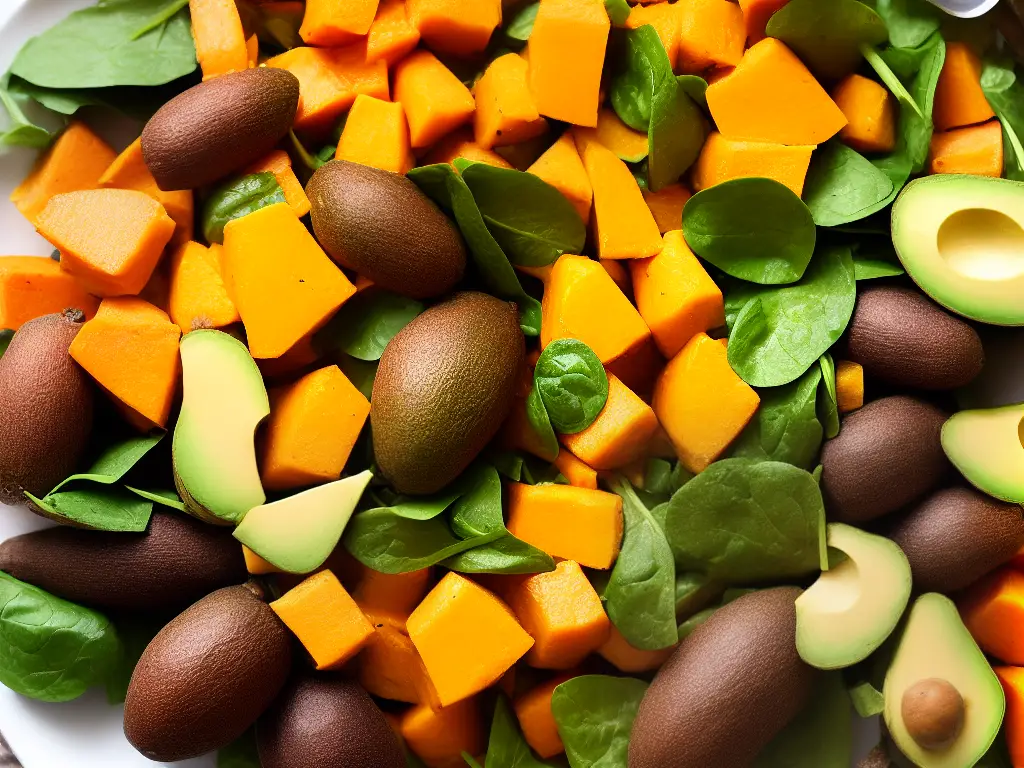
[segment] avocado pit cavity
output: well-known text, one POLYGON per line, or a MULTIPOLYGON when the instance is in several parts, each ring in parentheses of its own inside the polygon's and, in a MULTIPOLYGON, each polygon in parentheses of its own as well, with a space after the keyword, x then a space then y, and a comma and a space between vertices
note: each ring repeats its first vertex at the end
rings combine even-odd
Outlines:
POLYGON ((928 678, 917 682, 906 690, 902 697, 901 712, 908 734, 925 750, 936 751, 949 747, 959 736, 964 725, 965 707, 961 693, 947 680, 938 678, 928 678))
POLYGON ((941 255, 951 269, 969 278, 996 281, 1012 279, 1024 274, 1024 230, 1019 223, 1000 211, 987 208, 970 208, 953 212, 940 226, 937 235, 938 248, 941 255))

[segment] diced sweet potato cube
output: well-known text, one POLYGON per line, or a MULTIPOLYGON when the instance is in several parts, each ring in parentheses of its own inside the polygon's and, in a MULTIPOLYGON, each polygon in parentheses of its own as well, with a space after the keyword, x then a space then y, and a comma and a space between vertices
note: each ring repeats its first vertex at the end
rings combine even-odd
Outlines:
POLYGON ((90 295, 67 273, 62 271, 58 263, 51 259, 34 256, 0 256, 0 328, 18 331, 23 323, 35 318, 69 309, 81 309, 89 319, 95 314, 100 300, 90 295))
POLYGON ((486 748, 487 732, 478 701, 473 697, 435 710, 425 703, 408 709, 401 717, 399 729, 402 737, 410 750, 430 768, 463 768, 466 764, 461 756, 463 752, 473 755, 478 754, 486 748))
POLYGON ((658 428, 658 421, 653 409, 639 397, 616 376, 608 373, 609 389, 607 402, 595 421, 583 431, 573 434, 560 436, 562 445, 587 464, 597 470, 610 470, 623 467, 643 457, 648 442, 658 428))
POLYGON ((798 196, 802 195, 803 187, 815 146, 790 146, 772 143, 730 139, 717 132, 712 132, 706 141, 693 170, 692 178, 694 189, 698 191, 732 179, 748 177, 771 178, 788 187, 798 196))
POLYGON ((528 172, 537 176, 560 191, 573 205, 584 222, 589 222, 593 191, 571 132, 567 131, 528 168, 528 172))
POLYGON ((493 32, 502 20, 501 0, 407 0, 409 18, 420 33, 424 42, 434 50, 464 57, 483 52, 487 45, 493 32))
POLYGON ((878 82, 856 74, 851 74, 837 85, 833 93, 833 99, 849 122, 838 134, 843 142, 859 152, 872 153, 890 152, 896 147, 896 109, 894 99, 887 89, 878 82))

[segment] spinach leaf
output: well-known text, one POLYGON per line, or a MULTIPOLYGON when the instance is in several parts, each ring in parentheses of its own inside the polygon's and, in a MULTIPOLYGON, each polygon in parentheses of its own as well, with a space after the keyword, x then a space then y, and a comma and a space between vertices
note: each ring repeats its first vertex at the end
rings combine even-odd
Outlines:
POLYGON ((622 498, 625 530, 621 549, 603 594, 606 611, 613 624, 633 647, 644 650, 657 650, 675 645, 678 641, 675 607, 675 566, 672 551, 663 531, 625 478, 619 477, 612 483, 612 489, 622 498))
POLYGON ((648 493, 658 495, 670 495, 675 489, 671 487, 672 465, 669 461, 659 458, 649 458, 645 465, 642 489, 648 493))
POLYGON ((465 180, 448 163, 413 168, 407 175, 424 193, 443 209, 453 215, 466 241, 480 277, 487 288, 503 298, 517 302, 520 314, 520 325, 526 335, 537 336, 540 332, 541 312, 540 303, 524 291, 517 275, 501 247, 491 234, 465 180))
POLYGON ((692 100, 706 112, 708 111, 706 96, 706 92, 709 86, 706 80, 699 76, 695 75, 681 75, 676 78, 677 84, 689 95, 692 100))
POLYGON ((0 682, 26 697, 49 702, 61 702, 78 698, 90 687, 102 685, 117 665, 121 652, 121 644, 114 627, 106 617, 92 610, 55 597, 36 587, 19 581, 0 571, 0 682))
POLYGON ((217 768, 261 768, 254 728, 250 729, 234 742, 218 751, 217 756, 217 768))
POLYGON ((853 255, 853 259, 856 281, 860 281, 901 275, 905 273, 892 246, 891 241, 887 240, 884 246, 880 248, 863 242, 856 246, 853 255))
POLYGON ((891 44, 898 48, 914 48, 919 46, 939 29, 942 15, 940 10, 924 0, 877 0, 876 7, 878 13, 886 23, 891 44))
POLYGON ((731 450, 731 457, 784 462, 808 470, 815 465, 822 442, 823 431, 816 414, 816 398, 821 377, 821 368, 811 367, 802 377, 788 385, 761 391, 761 404, 754 418, 737 439, 731 450))
POLYGON ((677 574, 675 585, 675 592, 676 614, 678 620, 684 620, 709 606, 713 602, 720 599, 724 591, 724 586, 710 579, 706 574, 695 572, 686 572, 677 574))
POLYGON ((16 97, 9 89, 6 76, 0 83, 0 103, 8 113, 10 126, 0 134, 0 145, 21 146, 38 149, 42 149, 48 146, 56 134, 32 122, 25 113, 16 97))
POLYGON ((10 329, 0 330, 0 358, 2 358, 14 337, 14 331, 10 329))
POLYGON ((625 0, 604 0, 604 4, 610 20, 613 25, 620 27, 624 25, 630 14, 630 7, 625 0))
POLYGON ((849 768, 853 755, 853 742, 852 721, 847 694, 840 673, 832 672, 821 676, 814 693, 806 706, 762 751, 752 764, 752 768, 849 768))
POLYGON ((836 386, 836 374, 834 362, 830 354, 826 352, 819 360, 819 365, 822 385, 819 393, 817 409, 819 413, 819 417, 824 427, 825 438, 831 439, 837 436, 840 430, 836 386))
POLYGON ((577 211, 564 195, 535 175, 515 170, 495 167, 485 163, 474 162, 467 164, 457 163, 489 230, 513 264, 524 266, 544 266, 553 262, 564 253, 580 253, 586 240, 586 228, 577 211))
POLYGON ((861 45, 879 45, 889 37, 884 20, 871 8, 858 0, 791 0, 771 17, 767 26, 767 36, 783 40, 819 78, 837 80, 853 72, 861 61, 861 45))
POLYGON ((515 574, 531 574, 549 572, 555 570, 555 564, 552 558, 544 552, 506 532, 495 540, 462 552, 442 562, 442 566, 454 571, 465 573, 515 574))
POLYGON ((538 360, 534 370, 534 386, 539 393, 554 429, 563 434, 574 434, 584 430, 594 422, 606 404, 609 388, 607 374, 601 360, 584 342, 569 338, 553 340, 545 347, 538 360))
POLYGON ((859 717, 866 718, 881 714, 884 710, 884 695, 868 681, 861 681, 849 688, 848 693, 850 699, 859 717))
POLYGON ((1012 68, 990 62, 986 62, 981 79, 982 88, 993 110, 1001 121, 1004 133, 1004 175, 1008 178, 1024 181, 1024 147, 1021 142, 1024 135, 1024 84, 1019 82, 1012 68))
POLYGON ((425 309, 421 302, 372 286, 359 292, 346 302, 331 320, 316 336, 317 344, 324 348, 341 351, 361 361, 374 362, 379 360, 390 340, 425 309))
POLYGON ((81 107, 88 106, 106 105, 104 100, 100 99, 96 90, 84 89, 53 89, 37 86, 17 77, 11 77, 8 86, 8 90, 12 95, 26 99, 32 99, 47 109, 62 115, 69 116, 75 114, 81 107))
POLYGON ((153 502, 140 497, 133 492, 116 487, 101 486, 53 493, 39 499, 26 492, 26 495, 42 514, 60 523, 88 529, 118 532, 141 532, 147 529, 153 509, 153 502))
POLYGON ((529 424, 539 438, 539 447, 543 452, 542 458, 548 461, 554 461, 559 452, 559 443, 539 389, 535 384, 532 388, 526 400, 526 410, 529 424))
POLYGON ((747 300, 734 322, 729 338, 728 359, 734 370, 750 385, 760 387, 781 386, 797 379, 828 349, 839 339, 849 323, 856 299, 856 287, 851 254, 846 246, 826 246, 818 253, 801 281, 791 286, 776 288, 741 287, 733 292, 732 301, 747 300))
POLYGON ((310 173, 315 172, 328 161, 319 157, 318 153, 311 153, 299 139, 293 129, 289 133, 290 142, 303 167, 310 173))
POLYGON ((820 569, 825 559, 825 533, 824 510, 820 489, 810 473, 789 464, 741 459, 727 459, 716 462, 680 489, 671 499, 666 520, 666 533, 679 570, 703 572, 712 580, 727 584, 749 584, 805 576, 820 569))
POLYGON ((185 512, 185 506, 178 495, 176 491, 163 489, 139 489, 126 485, 125 489, 139 496, 155 503, 181 512, 185 512))
POLYGON ((706 188, 689 199, 683 209, 683 232, 688 245, 699 256, 733 277, 752 282, 772 285, 796 282, 803 275, 814 251, 816 231, 810 210, 790 189, 774 180, 762 178, 739 178, 706 188))
POLYGON ((887 175, 859 153, 838 141, 830 141, 814 153, 806 179, 803 198, 811 212, 815 224, 824 227, 832 227, 860 220, 882 209, 887 203, 894 190, 893 182, 887 175))
POLYGON ((273 204, 286 202, 283 191, 273 173, 262 172, 247 175, 230 181, 215 190, 204 204, 201 216, 203 234, 209 244, 222 244, 224 240, 224 228, 229 221, 240 218, 273 204))
POLYGON ((108 485, 118 482, 153 448, 162 440, 166 433, 161 431, 150 435, 132 437, 112 444, 104 450, 85 473, 73 475, 58 484, 51 493, 55 493, 68 484, 84 481, 108 485))
POLYGON ((373 386, 378 365, 374 362, 362 361, 348 355, 341 354, 336 356, 336 362, 341 370, 359 391, 369 400, 371 399, 373 386))
POLYGON ((473 757, 466 752, 462 750, 461 756, 466 765, 470 768, 484 768, 473 757))
POLYGON ((430 520, 437 517, 449 509, 462 494, 461 489, 457 487, 450 490, 441 492, 432 496, 422 497, 411 497, 399 496, 386 508, 397 516, 411 520, 430 520))
POLYGON ((143 652, 152 640, 165 624, 165 620, 147 616, 120 617, 114 624, 121 643, 121 652, 116 665, 107 677, 105 684, 108 703, 115 705, 124 702, 132 674, 143 652))
POLYGON ((72 13, 62 21, 27 42, 18 53, 11 68, 11 73, 37 85, 50 88, 100 88, 125 85, 152 86, 164 84, 194 72, 197 64, 189 17, 179 0, 107 0, 102 3, 72 13), (174 7, 178 9, 164 21, 153 24, 174 7))
POLYGON ((499 695, 492 721, 486 757, 487 768, 553 768, 554 764, 535 758, 519 729, 518 722, 507 700, 503 695, 499 695))
POLYGON ((626 30, 613 36, 611 55, 611 78, 609 82, 609 98, 614 109, 621 120, 635 130, 647 132, 650 127, 655 94, 664 83, 674 78, 672 67, 659 36, 652 26, 646 24, 636 29, 626 30))
POLYGON ((648 187, 651 191, 656 192, 676 182, 692 165, 698 158, 706 137, 704 117, 689 93, 694 84, 688 77, 685 81, 669 77, 656 89, 653 97, 648 135, 648 187))
POLYGON ((586 675, 567 680, 556 688, 551 698, 551 709, 570 764, 574 768, 622 768, 627 765, 628 744, 636 713, 649 684, 635 678, 586 675))
POLYGON ((876 49, 866 45, 862 50, 863 56, 904 108, 909 108, 919 117, 924 118, 920 107, 899 78, 892 70, 876 49))
POLYGON ((700 610, 681 622, 677 630, 680 641, 682 641, 689 637, 695 630, 709 619, 722 606, 716 605, 700 610))
POLYGON ((524 42, 528 40, 532 33, 540 3, 535 2, 522 7, 513 17, 504 30, 506 36, 514 40, 518 40, 524 42))

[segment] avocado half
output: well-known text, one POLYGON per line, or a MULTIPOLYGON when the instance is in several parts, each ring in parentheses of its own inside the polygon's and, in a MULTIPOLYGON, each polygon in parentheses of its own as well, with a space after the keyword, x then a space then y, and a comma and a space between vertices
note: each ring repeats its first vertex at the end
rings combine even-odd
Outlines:
POLYGON ((942 306, 965 317, 989 324, 1012 326, 1024 326, 1024 210, 1024 182, 977 176, 942 174, 921 178, 908 185, 894 204, 892 212, 892 235, 894 246, 906 271, 922 290, 942 306))
POLYGON ((1024 403, 996 408, 961 411, 952 416, 942 427, 941 444, 948 458, 966 479, 981 491, 1006 502, 1024 504, 1024 403))

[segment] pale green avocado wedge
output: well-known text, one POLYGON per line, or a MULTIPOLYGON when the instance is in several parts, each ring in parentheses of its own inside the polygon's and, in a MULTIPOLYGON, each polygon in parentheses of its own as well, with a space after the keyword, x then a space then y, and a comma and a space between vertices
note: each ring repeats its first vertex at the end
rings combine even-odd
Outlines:
POLYGON ((938 174, 919 179, 909 184, 899 196, 892 209, 892 239, 899 257, 906 271, 922 290, 943 306, 965 317, 989 324, 1011 326, 1024 326, 1024 182, 977 176, 938 174))
MULTIPOLYGON (((976 765, 989 749, 999 733, 1005 710, 1005 699, 1002 687, 987 660, 962 622, 954 602, 935 592, 918 597, 911 609, 884 681, 884 720, 893 740, 902 753, 920 768, 963 768, 976 765), (951 742, 927 749, 914 738, 923 739, 922 731, 914 728, 938 713, 928 708, 936 700, 925 698, 929 705, 913 705, 911 699, 921 688, 937 684, 958 694, 963 703, 961 729, 950 732, 951 742), (909 707, 915 722, 904 721, 904 714, 909 707), (911 695, 905 705, 904 698, 909 690, 911 695)), ((940 737, 940 729, 931 731, 930 738, 940 737)))
POLYGON ((296 574, 310 573, 320 567, 335 549, 364 491, 373 476, 368 470, 359 474, 310 489, 290 497, 251 509, 234 532, 234 537, 271 564, 285 572, 296 574))
POLYGON ((944 425, 941 432, 941 442, 946 455, 967 481, 983 492, 1003 501, 1020 504, 1024 503, 1024 414, 1024 403, 990 409, 961 411, 953 415, 944 425))
POLYGON ((209 523, 223 525, 235 524, 251 509, 264 503, 265 496, 258 471, 254 439, 257 427, 270 413, 269 399, 261 374, 245 345, 230 335, 216 330, 197 330, 185 335, 180 346, 183 375, 183 403, 173 436, 172 459, 176 485, 189 513, 209 523))
POLYGON ((898 545, 886 538, 840 523, 830 523, 827 529, 828 546, 843 552, 847 558, 821 575, 796 601, 796 642, 798 653, 805 662, 820 669, 841 669, 863 661, 886 640, 896 627, 908 604, 912 587, 911 570, 908 560, 898 545))

